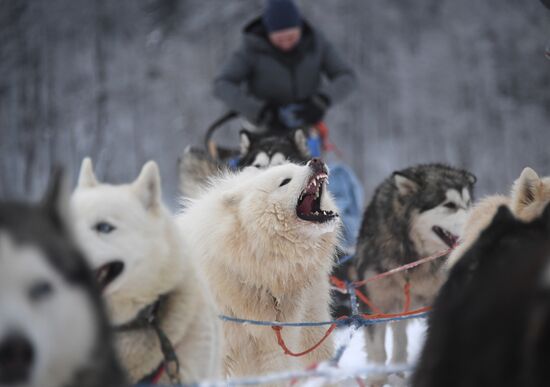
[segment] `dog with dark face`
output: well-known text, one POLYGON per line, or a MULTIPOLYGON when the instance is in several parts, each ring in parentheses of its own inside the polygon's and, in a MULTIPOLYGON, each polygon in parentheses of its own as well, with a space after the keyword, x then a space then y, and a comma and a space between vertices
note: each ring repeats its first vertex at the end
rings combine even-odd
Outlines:
MULTIPOLYGON (((243 129, 240 133, 240 154, 234 166, 239 169, 251 166, 263 169, 288 162, 300 164, 305 163, 310 157, 305 134, 300 129, 285 135, 278 133, 255 133, 243 129)), ((196 198, 200 196, 208 185, 209 180, 224 173, 230 167, 212 159, 205 150, 191 147, 187 147, 179 161, 180 190, 185 198, 196 198)))
POLYGON ((412 378, 412 387, 484 387, 488 386, 511 387, 539 387, 548 386, 550 379, 550 278, 550 206, 546 208, 540 217, 527 223, 517 219, 506 206, 501 206, 491 222, 450 271, 449 277, 437 297, 430 317, 427 338, 415 373, 412 378))
POLYGON ((0 202, 0 387, 121 387, 126 385, 126 380, 113 349, 109 325, 94 278, 83 256, 72 239, 68 221, 65 216, 66 203, 62 192, 59 172, 42 204, 34 205, 18 202, 0 202))
POLYGON ((239 169, 249 166, 253 166, 259 168, 265 168, 282 164, 288 162, 298 164, 302 164, 311 158, 307 144, 307 140, 303 131, 300 129, 283 136, 275 133, 272 134, 268 133, 264 134, 254 133, 243 129, 240 133, 240 149, 241 155, 238 164, 239 169))
MULTIPOLYGON (((454 246, 462 233, 462 227, 471 204, 475 177, 467 171, 439 164, 427 164, 412 167, 395 172, 379 186, 365 212, 358 240, 355 262, 358 279, 362 280, 448 249, 454 246)), ((444 271, 440 269, 442 259, 440 259, 368 284, 363 289, 376 307, 385 313, 397 313, 403 311, 406 300, 404 293, 405 286, 410 286, 410 309, 429 305, 445 278, 444 271)), ((384 364, 386 360, 385 340, 386 324, 370 325, 366 330, 366 347, 369 361, 384 364)), ((407 320, 391 324, 394 336, 392 362, 404 364, 407 360, 407 320)), ((373 376, 369 382, 370 386, 384 386, 386 378, 373 376)), ((365 306, 365 311, 373 313, 365 306)))

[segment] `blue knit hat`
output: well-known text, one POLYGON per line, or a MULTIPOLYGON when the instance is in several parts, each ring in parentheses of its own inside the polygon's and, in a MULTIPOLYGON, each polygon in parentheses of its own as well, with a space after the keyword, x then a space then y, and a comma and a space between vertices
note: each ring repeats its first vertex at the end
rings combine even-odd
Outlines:
POLYGON ((268 33, 274 32, 290 28, 301 26, 301 22, 302 22, 300 13, 297 7, 292 0, 267 0, 266 3, 262 18, 263 23, 268 33))

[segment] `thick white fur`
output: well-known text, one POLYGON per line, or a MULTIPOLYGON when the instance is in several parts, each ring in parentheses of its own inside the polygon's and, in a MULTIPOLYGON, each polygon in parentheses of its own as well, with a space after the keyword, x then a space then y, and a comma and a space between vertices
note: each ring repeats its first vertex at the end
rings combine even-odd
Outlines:
MULTIPOLYGON (((161 188, 158 167, 154 162, 148 162, 143 168, 139 177, 132 184, 118 185, 99 184, 95 176, 90 159, 83 159, 78 185, 72 197, 72 207, 75 218, 78 239, 96 269, 113 260, 123 261, 125 265, 124 271, 103 291, 113 325, 120 325, 131 321, 147 305, 155 302, 160 295, 170 294, 160 313, 161 326, 175 347, 180 363, 182 382, 193 382, 200 379, 217 377, 220 367, 220 342, 221 330, 214 302, 202 276, 192 260, 186 253, 186 247, 181 243, 176 224, 161 201, 161 188), (111 233, 101 234, 93 228, 99 222, 108 222, 116 228, 111 233)), ((117 333, 117 346, 123 363, 134 383, 158 367, 163 358, 156 334, 151 329, 117 333)), ((168 379, 165 373, 160 383, 167 383, 168 379)))
POLYGON ((472 209, 467 218, 461 244, 452 252, 447 263, 448 268, 452 267, 464 254, 477 239, 482 231, 489 225, 500 206, 504 205, 508 206, 514 215, 519 219, 528 222, 541 215, 545 207, 550 201, 550 177, 540 178, 532 168, 525 167, 518 179, 514 183, 509 196, 499 195, 495 195, 487 197, 479 201, 472 209))
MULTIPOLYGON (((330 318, 329 309, 330 298, 328 277, 333 264, 333 254, 338 237, 339 219, 323 224, 316 224, 299 219, 296 215, 296 204, 312 173, 310 167, 286 164, 263 170, 248 168, 238 174, 229 174, 216 180, 202 197, 191 202, 178 221, 193 258, 203 266, 219 307, 223 314, 248 319, 294 322, 305 321, 325 321, 330 318), (280 187, 281 182, 290 177, 290 183, 280 187)), ((273 330, 269 327, 262 327, 225 322, 223 326, 226 343, 224 354, 225 374, 231 376, 240 376, 292 369, 330 358, 333 348, 333 343, 329 340, 306 357, 296 358, 285 355, 277 343, 273 330)), ((282 335, 291 351, 299 352, 311 347, 323 336, 326 327, 314 328, 283 328, 282 335)), ((325 187, 321 202, 321 209, 337 211, 325 187)))
POLYGON ((33 363, 31 377, 24 387, 56 387, 68 385, 73 381, 75 370, 82 369, 93 359, 93 350, 99 338, 95 308, 90 297, 83 288, 70 284, 49 262, 44 253, 35 246, 16 242, 5 230, 0 230, 0 341, 10 334, 18 334, 28 339, 33 348, 35 358, 33 363), (45 281, 54 289, 46 299, 32 301, 28 296, 31 285, 45 281))

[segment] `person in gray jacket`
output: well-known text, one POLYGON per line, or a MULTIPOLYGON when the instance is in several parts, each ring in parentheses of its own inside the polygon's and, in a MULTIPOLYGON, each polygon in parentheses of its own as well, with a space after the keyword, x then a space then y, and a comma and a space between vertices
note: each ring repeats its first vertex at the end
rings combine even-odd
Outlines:
POLYGON ((356 84, 354 71, 338 54, 334 47, 321 33, 302 18, 296 5, 290 0, 269 0, 266 4, 263 14, 246 25, 243 32, 243 43, 224 66, 214 82, 214 95, 225 103, 228 108, 235 111, 255 125, 273 130, 282 130, 315 124, 321 121, 328 107, 339 102, 352 92, 356 84))

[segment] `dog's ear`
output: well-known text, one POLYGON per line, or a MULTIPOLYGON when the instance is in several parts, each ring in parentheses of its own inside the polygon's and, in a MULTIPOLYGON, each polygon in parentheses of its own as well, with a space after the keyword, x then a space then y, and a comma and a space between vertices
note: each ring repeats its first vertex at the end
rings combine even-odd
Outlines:
POLYGON ((417 183, 413 180, 407 176, 399 172, 394 172, 392 177, 395 185, 397 188, 400 196, 410 195, 418 191, 419 187, 417 183))
POLYGON ((514 183, 512 190, 511 199, 512 197, 511 206, 515 215, 519 214, 524 208, 528 206, 536 200, 542 184, 541 179, 533 169, 526 167, 523 170, 519 178, 514 183))
POLYGON ((78 188, 90 188, 99 184, 95 176, 93 169, 92 162, 91 158, 87 157, 83 159, 80 170, 78 181, 78 188))
POLYGON ((48 186, 41 203, 43 207, 54 224, 58 231, 68 231, 68 226, 70 221, 69 198, 69 190, 68 183, 61 168, 57 167, 53 169, 48 186))
POLYGON ((132 188, 146 209, 156 211, 161 207, 162 203, 161 198, 162 194, 161 189, 161 183, 159 170, 157 164, 153 161, 148 161, 143 167, 137 179, 132 184, 132 188))
POLYGON ((239 132, 240 138, 240 155, 241 157, 245 155, 249 152, 251 146, 254 141, 254 134, 247 130, 243 129, 239 132))
POLYGON ((307 141, 306 135, 302 129, 297 129, 293 134, 293 140, 299 151, 302 156, 309 159, 311 156, 307 141))

